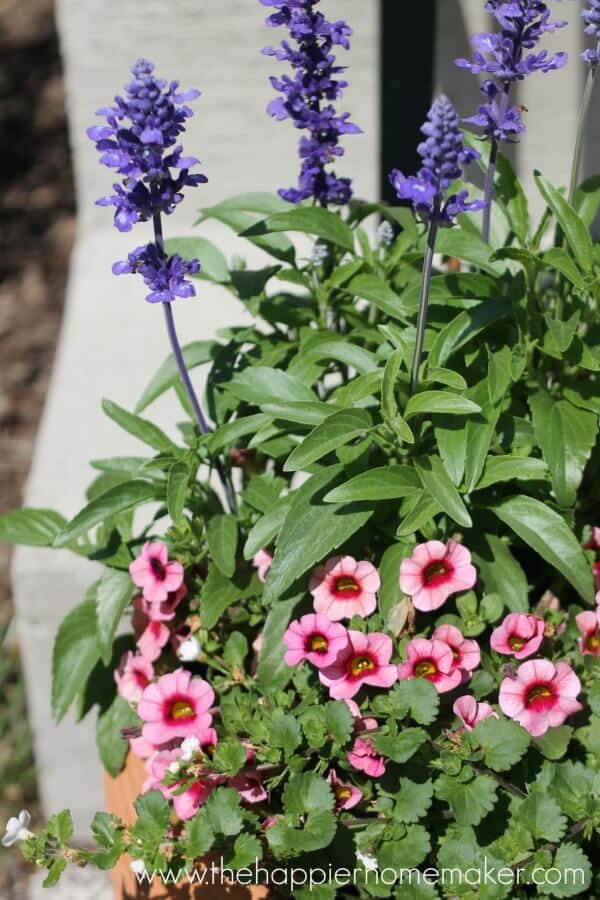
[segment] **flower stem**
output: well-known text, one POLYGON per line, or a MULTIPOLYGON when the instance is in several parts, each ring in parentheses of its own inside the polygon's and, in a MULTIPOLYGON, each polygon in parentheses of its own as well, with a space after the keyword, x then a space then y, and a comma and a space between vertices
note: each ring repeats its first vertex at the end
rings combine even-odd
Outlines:
POLYGON ((577 187, 582 154, 584 133, 598 67, 594 65, 590 65, 588 69, 588 73, 579 113, 573 157, 568 197, 568 201, 572 205, 577 187))
POLYGON ((427 243, 423 266, 419 302, 416 342, 412 366, 410 392, 411 396, 417 392, 419 387, 419 373, 423 349, 429 302, 430 286, 438 225, 436 219, 437 209, 435 207, 429 228, 427 243))
MULTIPOLYGON (((197 422, 202 434, 207 434, 210 430, 191 380, 184 358, 176 330, 172 307, 170 302, 162 302, 167 331, 171 347, 179 372, 181 379, 191 404, 197 422)), ((232 486, 221 460, 217 458, 215 466, 224 490, 228 506, 231 513, 235 513, 236 505, 232 486)), ((164 254, 164 240, 160 213, 156 213, 153 218, 154 232, 156 245, 160 253, 164 254)))
MULTIPOLYGON (((482 238, 487 244, 489 241, 491 224, 492 206, 494 195, 494 184, 499 146, 498 138, 494 137, 491 143, 490 155, 488 169, 486 175, 484 191, 484 205, 482 224, 482 238)), ((502 122, 508 106, 510 89, 510 83, 505 83, 502 94, 499 106, 499 121, 502 122)))

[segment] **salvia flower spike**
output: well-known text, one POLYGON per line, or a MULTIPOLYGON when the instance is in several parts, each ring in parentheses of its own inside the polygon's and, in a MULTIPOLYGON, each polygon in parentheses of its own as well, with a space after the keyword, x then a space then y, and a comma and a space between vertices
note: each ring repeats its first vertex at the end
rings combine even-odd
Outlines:
POLYGON ((390 174, 390 179, 399 199, 411 202, 416 213, 429 227, 427 245, 422 274, 416 342, 411 379, 411 394, 418 390, 420 364, 422 355, 429 299, 429 292, 438 227, 448 227, 455 223, 457 215, 465 212, 479 210, 484 206, 481 200, 468 201, 468 191, 447 195, 451 185, 462 176, 462 167, 479 158, 479 153, 475 150, 465 146, 456 111, 448 98, 443 95, 435 100, 421 129, 426 138, 417 148, 422 160, 422 167, 415 176, 406 176, 395 168, 390 174))
POLYGON ((509 102, 513 85, 535 72, 549 72, 563 67, 567 61, 567 54, 563 52, 549 54, 547 50, 538 50, 537 45, 543 36, 565 26, 565 21, 551 21, 551 13, 547 4, 541 0, 488 0, 486 8, 496 20, 500 31, 475 34, 472 39, 473 55, 471 60, 461 58, 456 60, 456 65, 484 78, 481 88, 485 101, 474 115, 465 121, 481 129, 482 137, 491 140, 490 161, 486 178, 485 193, 486 206, 484 210, 482 236, 488 242, 491 218, 491 204, 498 149, 500 142, 512 140, 526 129, 519 108, 509 102))
POLYGON ((361 133, 361 129, 349 120, 349 113, 337 113, 334 103, 341 95, 348 82, 337 77, 344 69, 336 63, 333 47, 349 48, 350 27, 343 21, 330 22, 315 8, 319 0, 259 0, 263 5, 275 8, 266 20, 270 27, 287 26, 294 45, 283 39, 278 47, 264 47, 263 54, 291 63, 294 74, 271 78, 271 85, 281 94, 268 105, 267 112, 278 120, 291 119, 297 128, 306 132, 298 143, 301 168, 297 187, 279 190, 280 197, 295 204, 311 198, 322 206, 346 204, 352 197, 351 179, 338 176, 329 166, 345 153, 339 143, 341 135, 361 133))

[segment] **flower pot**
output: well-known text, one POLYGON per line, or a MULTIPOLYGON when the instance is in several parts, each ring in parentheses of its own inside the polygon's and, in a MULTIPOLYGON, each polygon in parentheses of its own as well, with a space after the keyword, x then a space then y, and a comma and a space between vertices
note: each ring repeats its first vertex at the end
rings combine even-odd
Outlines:
MULTIPOLYGON (((155 877, 151 885, 138 883, 136 876, 130 867, 131 858, 127 855, 123 855, 112 872, 113 892, 114 900, 168 900, 195 900, 201 898, 212 900, 276 900, 277 894, 264 885, 250 886, 229 883, 213 884, 209 881, 205 884, 164 885, 160 877, 155 877)), ((105 791, 107 811, 116 815, 128 825, 135 823, 134 802, 141 791, 146 775, 143 763, 130 753, 123 770, 115 779, 105 774, 105 791)), ((209 856, 198 862, 196 868, 201 869, 210 864, 212 858, 209 856)))

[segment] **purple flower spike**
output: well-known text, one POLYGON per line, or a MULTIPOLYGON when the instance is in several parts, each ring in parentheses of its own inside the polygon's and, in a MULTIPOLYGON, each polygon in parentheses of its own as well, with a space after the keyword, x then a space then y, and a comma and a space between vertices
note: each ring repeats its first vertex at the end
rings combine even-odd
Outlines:
POLYGON ((600 0, 588 0, 587 7, 581 14, 586 26, 584 30, 586 34, 593 36, 596 42, 596 47, 588 49, 581 54, 582 59, 590 65, 594 67, 600 65, 600 0))
POLYGON ((348 82, 335 78, 344 69, 336 64, 333 46, 349 49, 349 38, 352 32, 344 21, 329 22, 315 7, 319 0, 259 0, 265 6, 275 8, 266 20, 270 27, 286 26, 297 47, 293 47, 284 39, 277 48, 268 47, 263 50, 265 54, 290 63, 295 76, 271 77, 271 84, 281 95, 270 103, 266 111, 278 120, 291 119, 296 127, 309 133, 301 139, 299 146, 301 169, 297 187, 279 190, 279 195, 293 204, 312 197, 322 205, 347 203, 352 196, 351 179, 339 177, 326 167, 345 152, 339 145, 341 135, 360 133, 360 129, 349 121, 349 113, 338 115, 332 102, 340 97, 348 82))
POLYGON ((390 173, 390 180, 399 198, 410 201, 422 221, 442 226, 452 226, 460 213, 482 209, 484 204, 480 201, 468 201, 467 190, 446 198, 446 193, 452 183, 462 177, 462 167, 480 157, 478 152, 465 146, 457 115, 451 102, 444 94, 435 100, 421 129, 426 138, 418 147, 418 152, 424 162, 417 176, 406 176, 396 169, 390 173))
POLYGON ((114 225, 121 231, 130 231, 134 224, 151 219, 157 213, 171 214, 182 198, 184 187, 194 187, 207 181, 206 176, 188 171, 199 162, 193 158, 183 156, 183 148, 177 141, 193 111, 185 104, 199 96, 199 92, 194 90, 178 93, 178 81, 169 83, 153 75, 154 65, 140 58, 132 68, 133 79, 125 88, 126 97, 116 96, 114 106, 100 109, 97 114, 106 118, 106 125, 90 127, 87 132, 100 154, 100 162, 122 176, 122 184, 114 184, 114 193, 100 199, 97 204, 115 207, 114 225))
POLYGON ((190 282, 186 280, 186 276, 196 274, 200 269, 200 264, 198 260, 185 261, 177 254, 168 257, 160 253, 153 242, 135 249, 129 254, 126 261, 116 262, 113 266, 113 274, 117 275, 138 273, 143 277, 145 284, 152 289, 146 296, 147 301, 153 303, 170 303, 177 297, 190 297, 195 296, 195 288, 190 282))

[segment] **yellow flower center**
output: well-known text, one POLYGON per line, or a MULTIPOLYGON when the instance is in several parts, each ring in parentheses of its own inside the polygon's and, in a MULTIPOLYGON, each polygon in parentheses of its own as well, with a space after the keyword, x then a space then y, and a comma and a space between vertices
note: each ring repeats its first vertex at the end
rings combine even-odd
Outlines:
POLYGON ((349 672, 353 677, 357 677, 375 669, 375 663, 372 658, 365 656, 357 656, 352 659, 349 666, 349 672))
POLYGON ((360 587, 352 577, 343 577, 337 578, 335 584, 335 591, 340 593, 347 592, 357 593, 360 589, 360 587))
POLYGON ((348 786, 342 785, 337 785, 334 790, 334 792, 336 799, 339 803, 344 803, 351 798, 351 790, 348 786))
POLYGON ((194 717, 194 709, 188 701, 184 700, 180 700, 173 703, 170 710, 170 718, 174 720, 178 720, 190 718, 194 717))
POLYGON ((414 676, 421 678, 427 678, 436 674, 437 669, 434 663, 429 658, 418 662, 414 668, 414 676))
POLYGON ((526 642, 525 640, 514 635, 513 635, 508 638, 508 643, 511 649, 518 652, 523 648, 526 642))
POLYGON ((587 642, 587 648, 592 651, 596 651, 596 650, 600 649, 600 634, 593 634, 588 637, 587 642))
POLYGON ((531 688, 527 693, 527 703, 529 704, 538 699, 546 699, 552 697, 553 693, 547 685, 539 684, 531 688))
POLYGON ((437 561, 427 566, 424 573, 424 581, 427 583, 431 582, 439 576, 447 574, 447 568, 443 561, 437 561))
POLYGON ((308 642, 307 641, 308 649, 312 652, 321 653, 325 653, 328 648, 328 641, 323 635, 319 634, 314 634, 309 637, 308 642))

